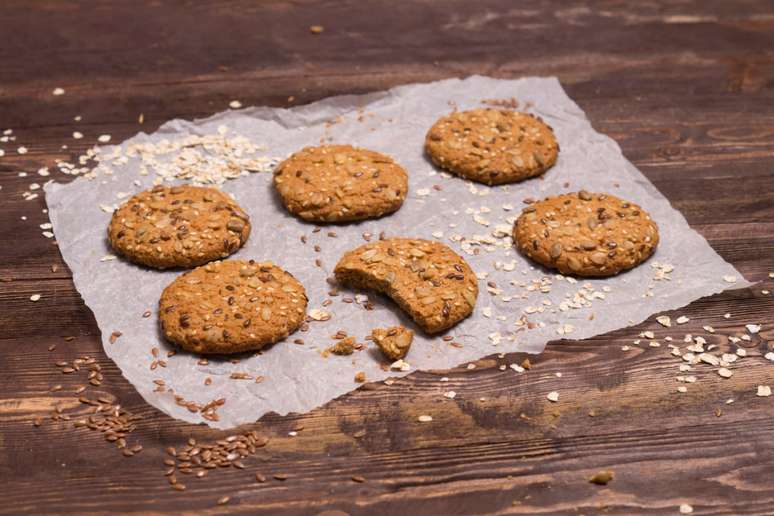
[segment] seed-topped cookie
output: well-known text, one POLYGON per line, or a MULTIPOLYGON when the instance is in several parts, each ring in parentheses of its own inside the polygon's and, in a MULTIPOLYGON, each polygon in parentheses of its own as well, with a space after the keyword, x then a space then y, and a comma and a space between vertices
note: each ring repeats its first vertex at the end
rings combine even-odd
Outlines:
POLYGON ((307 147, 293 154, 278 166, 274 175, 274 184, 287 210, 308 222, 341 222, 377 218, 395 211, 401 207, 408 190, 408 177, 406 171, 390 157, 377 152, 348 145, 327 145, 316 147, 307 147))
POLYGON ((562 273, 593 277, 610 276, 634 267, 644 261, 652 254, 659 242, 658 226, 643 209, 635 204, 611 195, 581 191, 547 198, 525 208, 514 224, 513 239, 518 249, 524 254, 544 266, 557 269, 562 273))
POLYGON ((393 238, 367 244, 346 253, 337 264, 334 272, 338 281, 358 288, 373 289, 388 295, 427 333, 437 333, 449 328, 472 313, 478 293, 477 280, 473 272, 465 261, 448 247, 440 243, 421 239, 393 238))
POLYGON ((228 260, 212 262, 181 275, 165 288, 159 301, 159 317, 163 333, 167 339, 185 349, 199 354, 227 354, 259 349, 284 338, 298 329, 305 319, 307 300, 304 288, 292 275, 270 262, 228 260))
POLYGON ((232 254, 242 246, 248 238, 251 228, 248 215, 228 195, 214 188, 188 186, 158 187, 136 194, 114 212, 108 228, 108 239, 113 249, 133 262, 160 269, 176 267, 193 267, 232 254))
POLYGON ((559 147, 551 128, 540 119, 528 113, 486 108, 453 113, 438 120, 426 134, 425 150, 436 165, 462 177, 491 186, 516 182, 542 174, 556 163, 559 147))

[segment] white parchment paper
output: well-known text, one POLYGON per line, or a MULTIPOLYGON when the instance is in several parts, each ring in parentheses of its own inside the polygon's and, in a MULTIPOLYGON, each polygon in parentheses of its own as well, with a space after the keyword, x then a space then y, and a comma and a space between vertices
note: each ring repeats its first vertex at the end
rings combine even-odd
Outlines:
MULTIPOLYGON (((266 147, 263 155, 282 157, 302 147, 325 140, 367 147, 394 156, 410 173, 410 191, 401 211, 375 221, 326 227, 319 231, 287 214, 274 195, 270 173, 250 173, 221 185, 250 213, 253 229, 247 244, 234 257, 274 261, 296 276, 306 286, 310 308, 322 308, 330 286, 325 282, 342 253, 364 243, 362 233, 439 239, 463 255, 480 277, 480 295, 474 315, 447 332, 463 347, 453 347, 439 337, 429 338, 418 331, 407 361, 413 369, 446 369, 496 353, 522 351, 540 354, 547 341, 559 338, 585 338, 637 323, 654 313, 681 307, 700 297, 748 285, 732 266, 724 261, 632 164, 626 161, 615 141, 594 131, 581 109, 567 96, 555 78, 504 80, 477 77, 403 86, 375 94, 336 97, 292 109, 251 108, 224 112, 200 121, 171 120, 150 136, 142 133, 121 144, 125 148, 134 143, 193 135, 215 134, 220 126, 266 147), (573 281, 532 265, 514 250, 504 232, 524 206, 523 200, 581 189, 609 192, 643 205, 659 225, 662 241, 653 259, 636 269, 610 279, 573 281), (553 127, 562 148, 557 164, 542 178, 508 186, 489 188, 440 173, 423 154, 424 134, 437 118, 453 110, 481 107, 484 99, 517 99, 520 109, 538 114, 553 127)), ((161 291, 181 272, 147 270, 122 260, 100 261, 111 252, 104 237, 110 216, 98 206, 117 203, 117 192, 132 193, 151 187, 155 174, 139 175, 139 159, 128 159, 109 175, 78 179, 66 185, 51 182, 45 189, 54 231, 77 288, 102 329, 104 349, 147 401, 175 418, 225 428, 254 421, 271 411, 281 414, 307 411, 358 387, 352 377, 362 370, 370 382, 408 373, 382 370, 385 363, 374 346, 348 357, 321 356, 320 351, 334 343, 330 336, 342 329, 362 341, 372 328, 400 324, 417 329, 387 298, 368 293, 375 310, 365 310, 363 301, 346 304, 343 299, 355 295, 345 290, 325 310, 333 316, 327 322, 310 322, 310 329, 257 354, 241 356, 238 363, 210 358, 208 365, 197 365, 198 357, 181 352, 167 360, 167 367, 150 370, 153 346, 165 353, 171 348, 158 333, 156 310, 161 291), (160 379, 179 396, 203 405, 216 398, 226 398, 215 423, 176 404, 172 392, 155 393, 153 379, 160 379), (230 379, 233 372, 265 377, 263 382, 230 379), (112 345, 108 339, 116 329, 124 334, 112 345), (303 337, 305 345, 292 344, 294 337, 303 337)), ((520 374, 509 368, 501 374, 520 374)))

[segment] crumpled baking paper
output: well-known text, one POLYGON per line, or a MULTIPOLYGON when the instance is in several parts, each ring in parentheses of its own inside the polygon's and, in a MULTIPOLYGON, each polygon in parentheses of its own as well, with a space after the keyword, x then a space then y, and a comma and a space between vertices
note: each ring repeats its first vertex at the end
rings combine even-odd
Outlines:
MULTIPOLYGON (((580 108, 566 95, 556 78, 495 79, 478 76, 424 84, 411 84, 368 95, 335 97, 292 109, 258 107, 224 112, 198 121, 172 120, 151 135, 139 134, 121 144, 125 149, 129 144, 190 135, 215 134, 220 126, 266 147, 262 155, 280 157, 323 140, 371 148, 393 156, 410 173, 410 191, 402 208, 391 216, 366 222, 323 227, 321 231, 287 214, 273 192, 270 173, 247 173, 222 185, 250 214, 253 227, 248 243, 233 258, 274 261, 297 277, 307 289, 309 309, 320 308, 332 315, 326 322, 311 321, 308 332, 298 333, 258 354, 240 356, 239 362, 210 358, 207 365, 198 365, 199 357, 181 352, 167 360, 167 367, 150 370, 152 348, 159 347, 162 357, 173 348, 159 335, 156 310, 160 293, 181 271, 160 272, 133 265, 121 259, 100 261, 111 252, 105 237, 110 215, 98 207, 117 203, 117 192, 135 193, 152 186, 154 174, 139 176, 139 159, 131 158, 111 175, 45 186, 49 212, 62 255, 72 271, 75 285, 98 322, 105 351, 148 402, 175 418, 225 428, 255 421, 266 413, 306 412, 358 387, 353 376, 361 370, 371 382, 409 373, 382 369, 385 363, 374 345, 351 356, 322 356, 321 351, 334 343, 331 336, 342 329, 362 342, 373 328, 401 324, 418 329, 388 298, 365 292, 374 309, 366 311, 362 294, 351 304, 342 300, 356 294, 343 289, 330 306, 322 307, 331 286, 326 281, 342 253, 364 243, 363 233, 439 239, 460 253, 480 276, 480 295, 473 315, 447 332, 461 348, 418 331, 407 359, 411 371, 447 369, 496 353, 517 352, 540 353, 548 341, 563 338, 581 339, 638 323, 654 313, 681 307, 701 297, 748 285, 738 272, 719 256, 621 152, 614 140, 595 131, 580 108), (525 205, 523 200, 582 189, 611 193, 642 205, 660 226, 661 242, 651 261, 614 278, 591 280, 564 278, 530 263, 514 250, 503 233, 525 205), (439 172, 422 152, 425 133, 437 118, 456 109, 483 107, 482 101, 516 99, 519 109, 537 114, 553 127, 561 147, 557 164, 542 177, 513 185, 490 188, 439 172), (224 397, 217 421, 208 421, 175 402, 174 394, 202 405, 224 397), (231 379, 234 372, 265 379, 261 382, 231 379), (166 392, 154 392, 154 379, 164 380, 166 392), (113 344, 108 339, 115 330, 123 333, 113 344), (301 336, 304 346, 291 342, 301 336)), ((521 374, 510 367, 501 374, 521 374)))

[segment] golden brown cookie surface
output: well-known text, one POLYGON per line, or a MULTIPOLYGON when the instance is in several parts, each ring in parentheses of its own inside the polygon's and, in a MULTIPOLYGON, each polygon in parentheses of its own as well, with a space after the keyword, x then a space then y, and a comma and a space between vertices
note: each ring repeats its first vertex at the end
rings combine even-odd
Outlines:
POLYGON ((214 188, 187 186, 164 187, 160 186, 136 194, 114 212, 108 228, 108 239, 113 249, 133 262, 160 269, 176 267, 193 267, 231 254, 240 248, 248 238, 251 228, 248 215, 228 195, 214 188))
POLYGON ((270 262, 228 260, 209 263, 179 276, 162 293, 159 304, 159 318, 163 333, 167 339, 187 350, 202 354, 227 354, 259 349, 284 338, 295 331, 305 320, 307 300, 304 288, 293 276, 270 262))
POLYGON ((513 234, 514 243, 522 253, 544 266, 556 269, 565 274, 594 277, 611 276, 640 264, 652 254, 659 242, 658 226, 643 209, 635 204, 611 195, 581 191, 547 198, 531 205, 524 209, 514 225, 513 234))
POLYGON ((425 150, 436 165, 462 177, 489 185, 496 185, 515 182, 540 175, 554 165, 558 156, 559 146, 551 128, 539 119, 527 113, 486 108, 453 113, 438 120, 426 134, 425 150))
POLYGON ((475 305, 478 292, 477 278, 463 258, 441 243, 420 239, 394 238, 367 244, 346 253, 337 264, 334 271, 338 282, 359 288, 374 289, 391 297, 427 333, 436 333, 445 330, 470 315, 475 305))
POLYGON ((377 152, 345 145, 327 145, 316 147, 307 147, 293 154, 277 167, 274 177, 274 185, 288 211, 307 221, 322 222, 342 222, 376 218, 393 212, 400 208, 408 190, 408 177, 406 171, 390 157, 377 152))

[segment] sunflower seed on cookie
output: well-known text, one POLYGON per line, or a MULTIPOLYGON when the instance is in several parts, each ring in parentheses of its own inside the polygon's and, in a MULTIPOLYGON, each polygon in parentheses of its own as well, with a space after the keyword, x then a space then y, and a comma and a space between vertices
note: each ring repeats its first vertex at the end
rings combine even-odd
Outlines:
POLYGON ((288 211, 305 220, 317 222, 337 222, 354 221, 380 217, 398 210, 405 199, 408 189, 408 176, 405 170, 390 157, 374 151, 346 145, 326 145, 315 147, 307 147, 293 154, 278 166, 274 175, 274 185, 288 211))
POLYGON ((436 165, 464 178, 489 185, 496 185, 516 182, 540 175, 553 166, 558 157, 559 147, 552 129, 539 118, 527 113, 506 110, 482 108, 453 113, 438 120, 427 133, 425 141, 425 151, 436 165))
POLYGON ((159 301, 159 317, 163 334, 170 341, 189 351, 204 354, 226 354, 260 349, 267 345, 283 339, 297 330, 306 318, 307 299, 304 288, 292 275, 270 262, 227 260, 212 262, 181 275, 165 288, 159 301))
POLYGON ((525 208, 514 224, 513 239, 516 246, 524 255, 547 267, 559 270, 563 274, 592 277, 611 276, 636 266, 648 259, 654 252, 659 242, 658 226, 640 206, 609 194, 581 191, 547 198, 525 208))
POLYGON ((346 253, 340 260, 334 270, 336 278, 340 283, 359 288, 376 290, 390 296, 426 333, 438 333, 454 325, 471 314, 475 305, 478 292, 477 278, 466 262, 448 247, 440 243, 421 239, 393 238, 366 244, 346 253))
POLYGON ((114 212, 108 227, 108 240, 115 251, 133 262, 155 268, 192 267, 225 257, 235 252, 247 241, 251 228, 248 215, 237 203, 224 193, 214 188, 187 186, 157 187, 136 194, 114 212))

